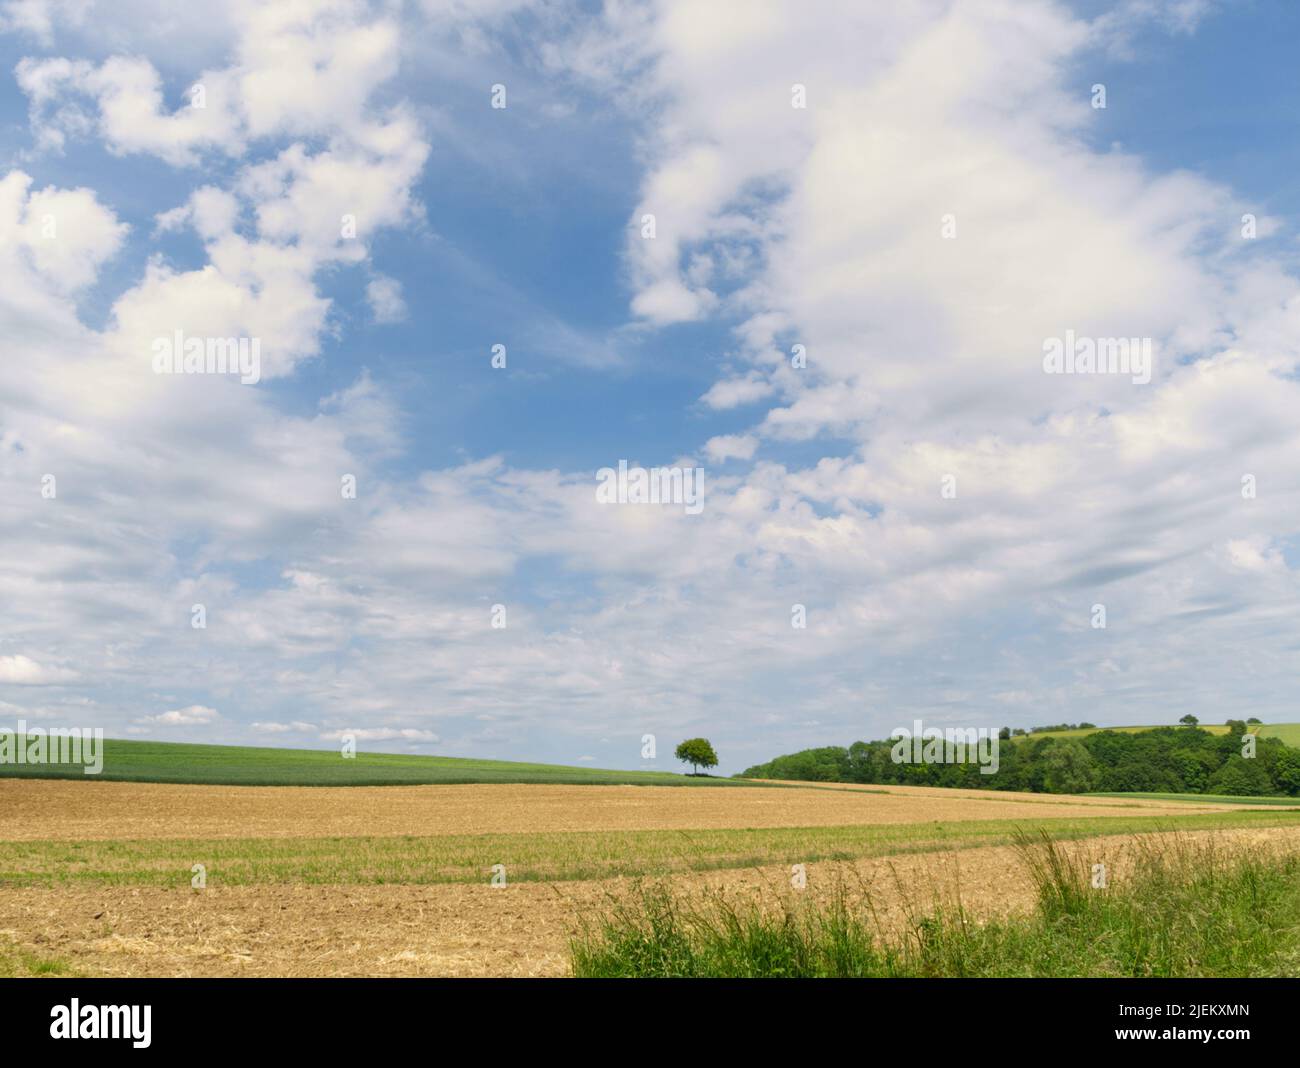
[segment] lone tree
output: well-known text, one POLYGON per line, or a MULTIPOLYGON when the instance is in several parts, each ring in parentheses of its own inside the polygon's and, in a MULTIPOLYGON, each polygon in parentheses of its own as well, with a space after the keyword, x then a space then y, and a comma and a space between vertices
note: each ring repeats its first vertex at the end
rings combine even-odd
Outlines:
POLYGON ((686 740, 679 744, 675 751, 675 755, 678 760, 691 764, 694 770, 692 774, 698 774, 701 767, 706 768, 717 766, 718 758, 710 742, 703 738, 695 738, 686 740))
POLYGON ((1187 726, 1192 727, 1197 726, 1199 722, 1198 718, 1191 714, 1187 714, 1180 718, 1179 722, 1187 726))

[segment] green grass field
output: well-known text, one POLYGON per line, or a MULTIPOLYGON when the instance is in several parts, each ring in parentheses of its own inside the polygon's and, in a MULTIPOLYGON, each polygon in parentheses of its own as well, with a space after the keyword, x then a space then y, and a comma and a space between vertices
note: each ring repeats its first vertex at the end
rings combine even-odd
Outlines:
POLYGON ((1097 792, 1087 796, 1123 799, 1144 799, 1165 801, 1226 804, 1273 805, 1300 808, 1300 797, 1239 795, 1218 795, 1185 793, 1136 792, 1097 792))
MULTIPOLYGON (((1154 725, 1102 727, 1068 730, 1035 732, 1029 735, 1013 736, 1012 741, 1018 741, 1028 737, 1036 738, 1047 737, 1074 738, 1081 737, 1107 730, 1123 733, 1133 733, 1142 732, 1162 727, 1181 727, 1180 723, 1154 725)), ((1248 733, 1254 733, 1263 738, 1273 737, 1282 740, 1285 744, 1300 747, 1300 723, 1285 723, 1283 724, 1250 724, 1247 729, 1248 733)), ((1225 735, 1228 730, 1226 724, 1214 724, 1200 723, 1199 728, 1213 735, 1225 735)))
POLYGON ((1265 724, 1254 728, 1260 737, 1267 738, 1278 738, 1287 745, 1300 747, 1300 724, 1265 724))
MULTIPOLYGON (((104 780, 225 785, 342 786, 491 783, 514 784, 573 784, 697 786, 759 785, 738 780, 655 771, 624 771, 495 760, 358 752, 354 758, 343 759, 338 751, 228 746, 104 739, 104 768, 97 778, 104 780)), ((0 763, 0 777, 57 778, 88 779, 80 765, 21 765, 0 763)))
POLYGON ((209 886, 280 884, 342 885, 468 883, 486 881, 493 863, 507 863, 512 881, 600 879, 783 864, 796 855, 804 863, 1009 844, 1023 831, 1046 830, 1060 840, 1156 831, 1295 826, 1300 823, 1300 810, 1245 811, 1169 817, 1119 816, 759 829, 599 831, 428 836, 188 840, 0 841, 0 887, 79 885, 189 887, 192 864, 205 864, 209 886))

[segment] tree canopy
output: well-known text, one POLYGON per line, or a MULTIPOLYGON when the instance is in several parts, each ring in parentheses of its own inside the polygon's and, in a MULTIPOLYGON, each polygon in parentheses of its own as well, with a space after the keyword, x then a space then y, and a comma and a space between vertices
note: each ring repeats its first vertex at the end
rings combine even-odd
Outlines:
POLYGON ((710 742, 704 738, 694 738, 680 742, 675 751, 675 755, 678 760, 692 765, 694 773, 698 774, 699 768, 708 768, 717 766, 718 758, 710 742))
POLYGON ((1082 737, 1040 736, 1001 738, 998 773, 984 775, 975 763, 895 763, 891 758, 892 741, 858 741, 847 747, 822 747, 785 755, 745 770, 743 777, 780 779, 939 786, 1056 793, 1103 792, 1149 792, 1300 796, 1300 750, 1274 738, 1255 737, 1255 757, 1243 756, 1244 720, 1231 720, 1228 733, 1217 735, 1193 725, 1136 731, 1102 730, 1082 737))

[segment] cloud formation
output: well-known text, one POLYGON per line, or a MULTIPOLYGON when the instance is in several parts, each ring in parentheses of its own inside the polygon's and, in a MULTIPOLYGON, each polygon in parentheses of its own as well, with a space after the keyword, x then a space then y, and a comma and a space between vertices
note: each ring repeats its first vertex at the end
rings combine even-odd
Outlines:
MULTIPOLYGON (((596 761, 636 766, 641 734, 711 733, 730 770, 792 747, 880 736, 917 715, 957 723, 1138 722, 1241 712, 1286 719, 1295 663, 1300 419, 1296 282, 1268 237, 1243 238, 1244 203, 1231 187, 1095 141, 1096 115, 1072 71, 1086 56, 1123 52, 1137 23, 1194 33, 1208 4, 1121 4, 1091 21, 1056 3, 799 4, 762 0, 722 10, 665 0, 606 6, 598 20, 564 20, 522 3, 235 5, 199 75, 207 107, 192 108, 144 26, 138 51, 33 56, 17 65, 36 154, 0 180, 0 310, 14 354, 0 369, 0 488, 4 493, 0 697, 17 709, 39 684, 42 711, 125 729, 207 739, 358 740, 506 756, 590 757, 593 740, 617 739, 596 761), (420 188, 441 121, 404 62, 406 30, 429 26, 495 64, 494 39, 515 18, 545 20, 529 77, 606 99, 635 138, 640 181, 626 220, 602 235, 624 257, 626 322, 601 345, 716 323, 727 333, 724 352, 700 354, 709 378, 636 463, 710 465, 705 511, 597 503, 594 471, 620 459, 594 446, 563 470, 481 448, 433 465, 410 448, 402 383, 376 370, 323 397, 293 395, 338 332, 338 281, 349 268, 365 318, 397 330, 417 313, 399 269, 374 263, 379 242, 427 224, 420 188), (46 183, 37 165, 86 146, 155 159, 190 183, 186 197, 158 207, 150 227, 127 227, 91 173, 72 190, 46 183), (265 389, 205 376, 152 375, 149 343, 178 329, 191 336, 261 338, 265 389), (1152 339, 1152 379, 1043 373, 1044 342, 1074 337, 1152 339), (77 302, 127 250, 143 255, 95 325, 77 302), (191 239, 196 262, 165 256, 157 241, 191 239)), ((83 42, 85 12, 75 5, 10 5, 7 26, 50 48, 83 42)), ((583 374, 631 373, 614 361, 589 360, 583 374)))

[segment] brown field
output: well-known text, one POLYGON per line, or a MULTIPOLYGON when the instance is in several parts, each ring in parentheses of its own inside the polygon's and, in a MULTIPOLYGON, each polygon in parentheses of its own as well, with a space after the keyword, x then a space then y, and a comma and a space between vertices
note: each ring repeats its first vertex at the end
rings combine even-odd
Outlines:
MULTIPOLYGON (((0 870, 0 975, 7 952, 63 961, 76 973, 107 976, 564 975, 568 968, 568 942, 582 920, 633 886, 629 878, 516 881, 496 889, 483 881, 442 883, 269 881, 203 888, 74 879, 52 885, 6 885, 0 870)), ((1159 817, 1244 810, 1244 806, 972 792, 903 787, 681 788, 617 786, 479 785, 350 788, 232 787, 104 782, 0 780, 0 842, 19 843, 14 849, 46 849, 54 860, 78 842, 247 839, 344 839, 360 836, 464 836, 555 832, 847 827, 971 821, 1111 817, 1159 817)), ((958 895, 976 917, 1023 910, 1032 903, 1031 883, 1009 846, 986 846, 955 851, 877 856, 807 864, 809 898, 817 899, 842 879, 870 890, 873 904, 887 923, 897 922, 905 907, 958 895)), ((789 864, 661 875, 682 891, 721 886, 734 893, 788 893, 789 864)), ((1300 844, 1300 826, 1179 832, 1190 838, 1212 836, 1231 850, 1300 844)), ((1132 835, 1112 835, 1073 842, 1081 863, 1107 862, 1121 879, 1132 835)))
POLYGON ((1155 816, 1234 810, 1250 806, 1075 797, 911 787, 856 787, 846 784, 788 788, 671 788, 647 786, 487 785, 446 785, 351 787, 210 786, 97 781, 0 779, 0 840, 92 840, 162 838, 248 838, 479 834, 570 831, 801 827, 1144 814, 1155 816))
MULTIPOLYGON (((522 883, 496 889, 483 885, 403 886, 284 886, 216 888, 201 892, 128 888, 25 889, 0 892, 0 934, 29 951, 69 959, 82 973, 104 976, 564 976, 568 968, 567 944, 582 920, 631 887, 625 879, 600 882, 522 883)), ((977 919, 1029 910, 1034 898, 1030 882, 1012 847, 993 848, 807 865, 809 898, 824 896, 841 881, 850 887, 865 886, 884 925, 898 924, 908 908, 957 899, 977 919)), ((730 892, 771 895, 786 893, 788 868, 771 867, 672 877, 678 889, 722 887, 730 892)), ((1189 841, 1210 838, 1229 851, 1300 846, 1300 827, 1279 829, 1190 832, 1181 837, 1189 841)), ((1135 836, 1112 836, 1073 844, 1070 848, 1080 863, 1106 863, 1114 881, 1123 880, 1135 836)))

